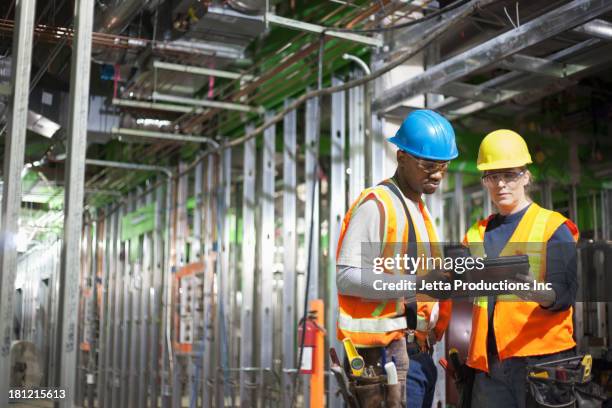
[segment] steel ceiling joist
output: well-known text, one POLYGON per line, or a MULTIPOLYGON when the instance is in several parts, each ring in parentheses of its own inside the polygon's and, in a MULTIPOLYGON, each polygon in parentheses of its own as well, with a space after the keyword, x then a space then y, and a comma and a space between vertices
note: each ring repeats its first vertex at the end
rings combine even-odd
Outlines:
POLYGON ((534 19, 517 28, 513 29, 430 68, 423 73, 415 77, 397 85, 375 100, 372 105, 373 111, 386 111, 401 105, 404 101, 413 96, 431 91, 483 68, 542 41, 586 22, 612 9, 612 2, 604 0, 575 0, 534 19))
POLYGON ((219 147, 219 143, 208 137, 193 135, 188 135, 178 134, 140 129, 118 128, 115 127, 111 129, 111 134, 135 137, 157 139, 168 140, 170 141, 181 142, 203 143, 210 144, 214 147, 219 147))
POLYGON ((205 107, 238 111, 256 113, 262 114, 264 111, 263 107, 240 104, 228 102, 224 102, 213 100, 190 98, 164 94, 156 92, 153 92, 152 99, 168 102, 178 103, 188 105, 205 107))
POLYGON ((92 159, 86 159, 84 164, 95 166, 107 167, 124 169, 128 170, 149 171, 160 172, 164 173, 167 177, 172 177, 172 172, 169 168, 161 166, 143 164, 123 162, 112 161, 92 159))
POLYGON ((457 82, 451 82, 440 87, 435 93, 439 93, 448 96, 464 99, 468 99, 491 103, 494 103, 504 97, 516 94, 516 91, 495 89, 457 82))
POLYGON ((131 108, 153 110, 173 112, 182 113, 188 113, 194 111, 194 108, 188 106, 160 103, 150 102, 137 100, 123 99, 114 98, 112 101, 112 104, 117 106, 131 108))
POLYGON ((153 61, 153 67, 157 69, 161 69, 176 72, 186 73, 190 74, 216 77, 232 79, 242 79, 248 81, 255 79, 253 75, 237 73, 209 68, 187 65, 178 64, 159 61, 153 61))
POLYGON ((266 21, 280 26, 312 33, 321 34, 346 40, 364 44, 377 47, 382 47, 383 43, 382 39, 331 29, 318 25, 309 23, 287 18, 270 13, 266 13, 266 21))
MULTIPOLYGON (((577 83, 573 76, 610 61, 610 46, 607 46, 607 52, 603 50, 587 54, 587 58, 581 58, 577 63, 571 64, 577 68, 566 77, 543 82, 541 76, 529 75, 523 75, 517 72, 512 72, 480 85, 493 87, 499 85, 508 87, 516 90, 515 94, 502 96, 499 100, 487 103, 479 101, 475 102, 452 103, 446 106, 435 106, 450 117, 455 119, 490 107, 497 104, 505 102, 511 99, 521 104, 528 104, 547 95, 560 91, 577 83)), ((600 40, 591 39, 583 42, 548 56, 547 60, 553 61, 563 59, 575 54, 582 53, 595 44, 600 43, 600 40)))
POLYGON ((499 67, 513 71, 519 71, 528 72, 541 75, 561 78, 566 77, 582 69, 581 65, 560 63, 546 59, 517 54, 507 58, 498 64, 499 67))

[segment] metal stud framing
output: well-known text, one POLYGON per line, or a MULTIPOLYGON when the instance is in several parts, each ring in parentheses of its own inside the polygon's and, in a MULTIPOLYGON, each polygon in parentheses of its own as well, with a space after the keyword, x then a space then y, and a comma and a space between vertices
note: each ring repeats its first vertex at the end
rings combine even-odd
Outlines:
POLYGON ((66 389, 67 398, 59 402, 60 407, 71 407, 74 403, 76 384, 76 375, 78 344, 77 334, 80 266, 80 241, 82 229, 85 167, 85 157, 87 142, 87 127, 93 20, 94 0, 80 0, 75 2, 75 36, 73 47, 71 70, 70 105, 68 128, 67 162, 65 179, 70 181, 65 188, 64 246, 62 256, 60 275, 60 328, 59 333, 61 340, 57 346, 61 349, 58 354, 60 358, 58 384, 60 388, 66 389))
MULTIPOLYGON (((297 184, 296 163, 296 150, 297 116, 295 110, 290 112, 285 116, 283 124, 283 221, 282 225, 283 249, 283 292, 282 301, 283 305, 282 314, 282 384, 283 406, 290 406, 292 395, 292 377, 289 372, 295 368, 295 332, 294 327, 297 315, 295 305, 297 242, 296 207, 297 202, 296 193, 297 184)), ((289 105, 291 101, 286 99, 285 106, 289 105)))
MULTIPOLYGON (((345 130, 346 126, 345 103, 345 92, 339 92, 332 95, 331 130, 331 165, 329 231, 329 250, 327 280, 328 294, 327 308, 328 312, 326 318, 329 347, 334 347, 338 353, 343 354, 341 344, 335 335, 338 305, 336 282, 336 249, 342 222, 346 210, 345 187, 345 162, 344 158, 345 148, 345 130)), ((343 405, 337 384, 332 377, 328 375, 328 403, 330 407, 342 407, 343 405)), ((332 86, 342 85, 343 81, 335 76, 332 80, 332 86)))
MULTIPOLYGON (((243 227, 243 232, 241 280, 242 306, 241 321, 240 370, 240 406, 252 407, 254 403, 250 386, 252 382, 250 373, 244 369, 253 366, 253 296, 255 265, 255 209, 256 205, 255 188, 255 168, 256 148, 254 139, 250 139, 243 145, 243 164, 244 168, 243 175, 243 207, 242 211, 243 227)), ((247 126, 247 132, 252 131, 253 126, 247 126)))
POLYGON ((348 175, 349 183, 349 201, 355 201, 365 186, 366 177, 365 172, 365 138, 364 107, 363 100, 364 88, 361 86, 348 89, 349 101, 348 105, 349 113, 349 137, 350 141, 349 148, 349 164, 350 174, 348 175))
POLYGON ((306 204, 305 208, 306 248, 307 253, 310 245, 310 275, 309 300, 318 298, 319 278, 319 192, 320 185, 319 180, 319 164, 318 166, 319 154, 320 108, 318 98, 312 98, 306 102, 305 123, 305 134, 306 156, 305 162, 306 204), (312 224, 313 229, 309 230, 312 224))
MULTIPOLYGON (((274 216, 275 170, 275 147, 276 129, 274 125, 264 130, 261 169, 262 184, 259 196, 261 224, 259 248, 260 272, 260 290, 262 295, 259 302, 260 334, 260 363, 261 369, 259 383, 262 391, 266 385, 267 371, 273 369, 273 355, 272 351, 273 337, 273 299, 272 293, 274 282, 273 268, 274 264, 275 235, 274 216)), ((275 113, 267 112, 266 119, 271 118, 275 113)), ((266 395, 263 391, 261 396, 265 403, 266 395)))
POLYGON ((28 99, 30 83, 34 21, 36 1, 18 0, 15 5, 16 32, 13 40, 12 93, 9 99, 8 131, 6 135, 3 180, 3 187, 0 237, 6 237, 0 241, 0 273, 1 277, 0 292, 0 404, 8 404, 8 393, 10 381, 10 352, 13 317, 13 298, 17 256, 15 240, 10 237, 17 237, 19 214, 21 203, 21 175, 24 163, 28 99))

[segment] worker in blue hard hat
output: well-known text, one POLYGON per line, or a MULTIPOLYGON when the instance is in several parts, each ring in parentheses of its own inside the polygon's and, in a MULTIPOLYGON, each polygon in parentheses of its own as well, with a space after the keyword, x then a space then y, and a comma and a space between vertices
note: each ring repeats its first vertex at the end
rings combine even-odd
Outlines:
MULTIPOLYGON (((453 128, 446 118, 431 110, 415 110, 408 115, 395 135, 387 140, 397 146, 397 168, 393 177, 363 191, 351 206, 344 219, 339 239, 336 264, 339 311, 337 333, 339 340, 350 339, 367 365, 382 371, 385 362, 394 361, 399 379, 397 390, 387 385, 386 399, 399 395, 403 406, 417 407, 431 406, 436 378, 436 370, 431 357, 432 345, 441 337, 447 326, 450 314, 450 301, 417 302, 415 288, 421 287, 423 281, 439 281, 447 278, 441 271, 432 271, 425 275, 417 274, 424 271, 407 270, 397 265, 383 264, 379 261, 405 254, 411 257, 440 255, 436 228, 422 198, 422 194, 433 194, 439 186, 451 160, 458 156, 453 128), (381 279, 383 283, 414 282, 412 287, 387 285, 381 289, 381 279), (412 361, 408 365, 409 353, 412 361)), ((362 397, 357 389, 356 394, 363 407, 377 397, 365 391, 362 397)), ((435 299, 440 294, 430 293, 435 299)))

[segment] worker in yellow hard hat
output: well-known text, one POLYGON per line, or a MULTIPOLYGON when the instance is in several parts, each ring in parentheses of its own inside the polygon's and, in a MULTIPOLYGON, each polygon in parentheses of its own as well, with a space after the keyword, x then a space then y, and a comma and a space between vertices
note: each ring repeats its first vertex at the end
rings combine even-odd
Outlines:
POLYGON ((502 129, 489 133, 482 141, 478 153, 477 168, 482 171, 482 183, 488 190, 497 212, 474 224, 466 233, 464 243, 469 244, 472 255, 490 258, 521 254, 529 255, 529 275, 516 275, 515 281, 526 285, 527 290, 518 290, 506 295, 478 297, 474 299, 471 337, 467 364, 476 370, 472 392, 472 407, 525 407, 529 398, 526 385, 526 364, 543 362, 574 355, 573 323, 572 318, 577 289, 577 273, 576 242, 578 238, 578 230, 575 224, 559 213, 541 207, 531 200, 527 192, 533 178, 527 166, 533 162, 524 139, 514 131, 502 129), (536 286, 535 281, 548 284, 536 286))

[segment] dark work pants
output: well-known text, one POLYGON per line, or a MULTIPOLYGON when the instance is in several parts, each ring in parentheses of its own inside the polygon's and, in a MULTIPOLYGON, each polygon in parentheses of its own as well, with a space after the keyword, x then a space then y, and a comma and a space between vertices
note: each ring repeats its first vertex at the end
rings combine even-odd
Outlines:
POLYGON ((437 377, 437 370, 432 357, 429 353, 423 352, 409 347, 409 355, 410 363, 408 372, 406 393, 407 395, 407 408, 430 408, 433 402, 437 377))
POLYGON ((530 406, 526 403, 527 397, 526 368, 528 364, 541 363, 575 356, 574 349, 548 355, 529 357, 516 357, 500 361, 497 355, 489 355, 489 374, 478 370, 475 375, 474 385, 472 393, 472 408, 487 408, 491 407, 500 408, 525 408, 530 406))

